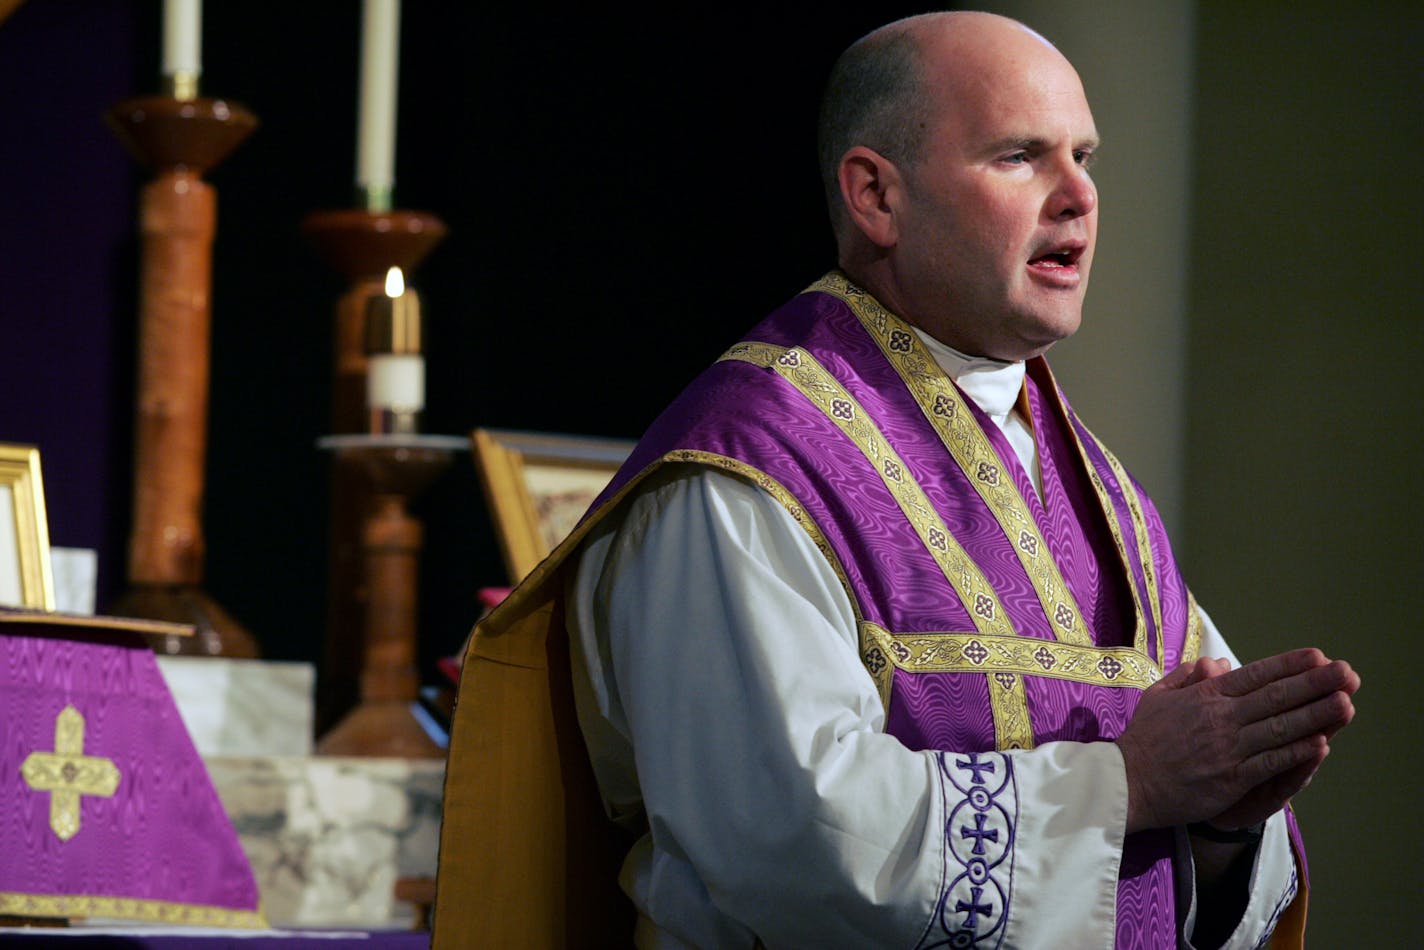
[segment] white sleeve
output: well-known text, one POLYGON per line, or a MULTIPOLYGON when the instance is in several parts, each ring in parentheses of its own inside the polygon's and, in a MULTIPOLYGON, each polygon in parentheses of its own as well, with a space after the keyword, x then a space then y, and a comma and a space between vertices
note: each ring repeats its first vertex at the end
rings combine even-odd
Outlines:
MULTIPOLYGON (((1265 943, 1280 916, 1296 895, 1299 883, 1285 815, 1282 810, 1267 820, 1263 837, 1258 846, 1250 879, 1251 892, 1241 921, 1220 950, 1250 950, 1265 943)), ((1184 832, 1178 835, 1178 854, 1177 867, 1187 869, 1186 873, 1179 876, 1179 893, 1190 893, 1184 930, 1190 936, 1198 912, 1194 870, 1190 845, 1184 832)), ((1206 611, 1198 606, 1203 628, 1200 656, 1228 659, 1233 669, 1241 664, 1206 611)))
POLYGON ((1111 947, 1115 931, 1116 888, 1128 796, 1121 756, 1114 743, 1052 743, 1021 754, 913 752, 883 732, 885 716, 872 680, 859 661, 855 617, 837 577, 803 530, 771 496, 728 474, 695 468, 645 491, 586 541, 571 585, 568 611, 580 716, 610 812, 625 819, 644 809, 649 833, 625 864, 624 883, 640 912, 667 935, 697 946, 749 945, 754 934, 769 946, 861 947, 943 942, 967 926, 1000 947, 1078 946, 1111 947))

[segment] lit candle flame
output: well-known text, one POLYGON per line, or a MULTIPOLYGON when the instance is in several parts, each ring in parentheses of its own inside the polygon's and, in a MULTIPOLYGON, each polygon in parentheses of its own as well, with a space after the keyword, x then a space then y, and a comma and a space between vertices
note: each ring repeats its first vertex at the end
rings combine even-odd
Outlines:
POLYGON ((397 298, 405 294, 405 285, 401 269, 397 266, 393 266, 388 269, 385 281, 385 295, 391 298, 397 298))

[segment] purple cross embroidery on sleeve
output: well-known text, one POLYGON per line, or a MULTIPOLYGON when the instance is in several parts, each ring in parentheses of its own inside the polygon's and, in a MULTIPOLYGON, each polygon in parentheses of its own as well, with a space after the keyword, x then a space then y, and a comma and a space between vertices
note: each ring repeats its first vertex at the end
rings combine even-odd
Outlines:
POLYGON ((1011 758, 999 753, 936 754, 946 808, 945 835, 947 874, 931 923, 918 946, 922 948, 1001 947, 1011 899, 1014 837, 1017 821, 1017 789, 1011 758))

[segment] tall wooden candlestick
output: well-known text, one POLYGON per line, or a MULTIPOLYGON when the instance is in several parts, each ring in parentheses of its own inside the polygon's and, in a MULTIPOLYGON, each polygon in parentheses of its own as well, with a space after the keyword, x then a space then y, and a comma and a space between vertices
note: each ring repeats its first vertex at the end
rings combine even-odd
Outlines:
MULTIPOLYGON (((326 261, 350 283, 336 303, 334 315, 332 434, 367 433, 370 416, 366 402, 368 360, 365 350, 365 320, 369 298, 384 293, 385 274, 394 265, 409 275, 446 234, 446 226, 436 216, 423 212, 346 209, 316 212, 306 218, 301 228, 326 261)), ((364 655, 361 644, 367 628, 362 527, 371 505, 370 483, 351 465, 336 463, 332 467, 327 629, 318 692, 316 732, 323 733, 356 702, 364 655)))
MULTIPOLYGON (((416 666, 417 640, 418 568, 423 536, 421 524, 409 514, 408 504, 446 468, 454 452, 468 450, 468 441, 458 437, 407 435, 353 435, 324 437, 320 444, 336 451, 336 464, 361 480, 369 494, 369 503, 360 527, 362 573, 365 593, 359 703, 317 742, 319 754, 403 757, 442 757, 445 753, 418 724, 410 708, 418 698, 419 678, 416 666)), ((354 637, 344 640, 349 651, 354 637)))
POLYGON ((201 590, 205 549, 201 520, 209 386, 212 250, 216 217, 216 191, 200 177, 217 164, 257 126, 256 118, 242 107, 219 100, 149 97, 122 102, 106 116, 110 125, 133 156, 156 173, 141 195, 140 341, 133 525, 129 553, 128 590, 112 611, 119 614, 194 624, 198 635, 190 638, 165 637, 154 646, 166 652, 249 657, 258 655, 253 637, 201 590))

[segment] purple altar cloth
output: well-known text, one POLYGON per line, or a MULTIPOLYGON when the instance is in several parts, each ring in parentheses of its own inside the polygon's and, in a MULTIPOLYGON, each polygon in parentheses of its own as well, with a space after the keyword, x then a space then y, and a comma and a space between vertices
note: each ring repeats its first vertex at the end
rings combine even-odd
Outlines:
POLYGON ((204 934, 124 931, 114 932, 76 930, 0 929, 0 944, 9 947, 56 948, 71 950, 180 950, 191 947, 200 950, 426 950, 430 945, 430 933, 417 931, 323 932, 286 931, 246 935, 237 933, 208 933, 204 934))
POLYGON ((262 927, 259 894, 250 866, 148 646, 121 621, 0 612, 0 842, 0 915, 56 918, 117 917, 181 925, 262 927))
POLYGON ((85 930, 0 929, 0 945, 7 947, 59 948, 64 950, 136 950, 149 947, 158 950, 179 950, 190 947, 200 950, 426 950, 430 945, 430 933, 417 931, 322 932, 285 931, 265 933, 166 933, 160 930, 150 932, 85 930))

